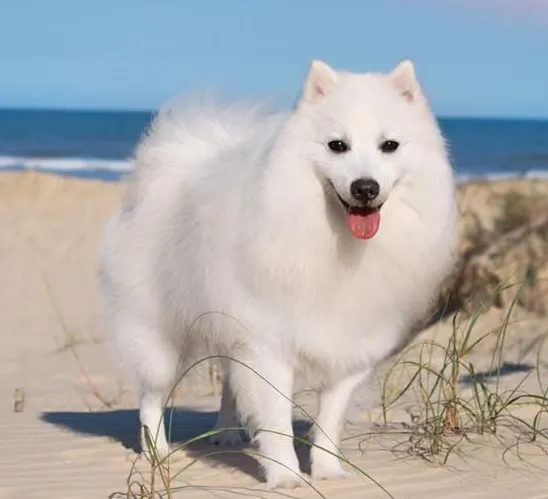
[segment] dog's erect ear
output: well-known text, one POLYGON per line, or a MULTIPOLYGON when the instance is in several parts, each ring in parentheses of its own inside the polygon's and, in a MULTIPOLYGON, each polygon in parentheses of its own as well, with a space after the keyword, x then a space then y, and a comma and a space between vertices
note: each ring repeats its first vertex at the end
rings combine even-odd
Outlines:
POLYGON ((332 90, 336 83, 338 78, 337 72, 324 62, 320 60, 314 60, 311 64, 303 89, 301 98, 301 102, 306 102, 310 103, 319 100, 332 90))
POLYGON ((399 63, 393 71, 389 75, 397 89, 406 100, 410 102, 416 101, 421 95, 422 91, 416 75, 414 63, 410 60, 406 59, 399 63))

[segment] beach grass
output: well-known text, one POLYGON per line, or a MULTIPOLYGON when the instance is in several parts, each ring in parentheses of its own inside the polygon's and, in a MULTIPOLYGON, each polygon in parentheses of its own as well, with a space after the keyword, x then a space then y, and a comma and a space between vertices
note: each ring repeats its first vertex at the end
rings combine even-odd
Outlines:
MULTIPOLYGON (((546 337, 537 346, 537 362, 534 368, 524 373, 522 378, 509 388, 503 379, 509 368, 520 372, 520 366, 506 364, 504 353, 508 329, 512 322, 512 315, 524 285, 508 286, 516 289, 515 297, 505 312, 502 323, 490 330, 477 333, 478 322, 491 303, 486 303, 464 321, 459 321, 458 313, 452 318, 453 331, 446 343, 429 340, 411 346, 404 350, 385 376, 382 387, 382 421, 385 428, 391 428, 389 412, 401 401, 405 400, 410 422, 396 431, 409 436, 408 453, 422 457, 430 462, 446 464, 451 454, 458 450, 459 443, 473 434, 497 436, 502 428, 513 431, 517 442, 527 433, 531 442, 537 442, 548 450, 548 427, 542 427, 546 422, 543 417, 548 408, 548 391, 539 373, 541 352, 544 347, 546 337), (487 366, 478 367, 472 359, 476 350, 482 348, 484 343, 489 343, 490 359, 487 366), (518 409, 526 406, 533 409, 533 416, 527 420, 517 415, 518 409), (535 378, 539 384, 534 392, 528 392, 524 386, 529 378, 535 378)), ((495 292, 489 302, 497 300, 495 292)))

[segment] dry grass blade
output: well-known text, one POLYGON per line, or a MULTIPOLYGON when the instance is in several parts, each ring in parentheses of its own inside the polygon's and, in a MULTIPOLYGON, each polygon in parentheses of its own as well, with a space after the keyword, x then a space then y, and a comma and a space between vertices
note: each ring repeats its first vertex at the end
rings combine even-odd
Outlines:
MULTIPOLYGON (((71 352, 76 362, 80 372, 87 384, 91 393, 105 408, 110 409, 116 404, 116 400, 109 400, 101 394, 100 390, 98 389, 89 376, 84 366, 76 349, 75 343, 71 341, 67 346, 67 347, 71 352)), ((73 338, 67 326, 49 283, 47 276, 43 275, 44 284, 48 293, 49 298, 56 315, 59 324, 66 338, 73 338)))

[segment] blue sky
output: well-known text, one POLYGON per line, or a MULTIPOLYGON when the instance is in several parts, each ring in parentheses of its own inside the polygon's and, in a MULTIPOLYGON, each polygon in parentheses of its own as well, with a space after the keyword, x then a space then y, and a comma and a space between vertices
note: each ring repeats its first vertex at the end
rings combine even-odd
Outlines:
POLYGON ((3 0, 0 21, 0 107, 23 107, 153 109, 172 96, 202 89, 213 89, 228 97, 267 95, 286 105, 293 102, 311 58, 323 58, 333 66, 356 71, 387 71, 401 59, 411 56, 438 115, 526 116, 548 117, 548 8, 542 9, 542 0, 429 0, 178 0, 3 0))

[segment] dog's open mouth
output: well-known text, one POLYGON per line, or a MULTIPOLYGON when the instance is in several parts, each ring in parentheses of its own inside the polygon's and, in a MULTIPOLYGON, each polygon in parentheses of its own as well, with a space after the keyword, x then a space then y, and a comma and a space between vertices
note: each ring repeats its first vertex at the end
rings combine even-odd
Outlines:
POLYGON ((333 190, 346 213, 348 226, 354 236, 360 239, 372 239, 377 233, 380 226, 380 211, 382 207, 382 204, 377 207, 365 206, 354 206, 349 204, 341 197, 333 185, 333 190))

